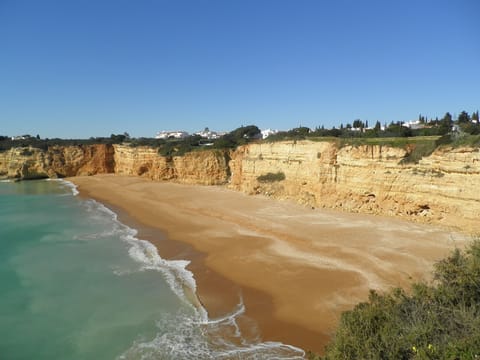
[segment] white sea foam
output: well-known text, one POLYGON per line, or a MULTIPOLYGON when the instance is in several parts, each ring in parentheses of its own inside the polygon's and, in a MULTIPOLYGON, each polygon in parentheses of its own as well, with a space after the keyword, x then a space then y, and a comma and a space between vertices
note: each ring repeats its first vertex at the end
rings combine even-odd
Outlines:
POLYGON ((12 182, 12 180, 6 179, 2 179, 1 181, 0 179, 0 183, 7 183, 12 182))
MULTIPOLYGON (((157 322, 158 333, 155 338, 149 341, 136 341, 126 352, 119 356, 118 360, 143 359, 246 359, 250 360, 257 359, 303 359, 305 355, 304 350, 277 342, 248 341, 242 337, 241 333, 236 331, 237 325, 235 319, 242 315, 243 310, 234 312, 230 316, 205 323, 199 322, 185 314, 178 314, 165 316, 157 322)), ((242 304, 237 310, 244 308, 242 304)))
POLYGON ((239 304, 237 305, 237 309, 235 310, 231 313, 219 318, 215 319, 209 319, 206 323, 212 325, 214 324, 218 324, 227 322, 228 323, 233 323, 238 316, 242 315, 245 311, 245 307, 243 302, 243 298, 241 296, 239 304))
MULTIPOLYGON (((194 295, 196 294, 196 283, 192 272, 186 269, 190 262, 186 260, 166 260, 160 257, 156 247, 148 241, 142 240, 137 238, 137 230, 129 227, 121 223, 118 219, 117 214, 106 207, 104 205, 93 200, 85 202, 88 211, 103 214, 106 218, 96 216, 96 220, 101 221, 107 221, 114 224, 113 229, 108 232, 100 234, 92 234, 78 237, 82 240, 88 240, 105 236, 117 235, 129 245, 128 253, 130 257, 140 264, 139 271, 152 270, 159 271, 163 276, 174 293, 186 304, 191 305, 201 320, 205 322, 208 321, 208 315, 206 310, 198 303, 193 304, 186 291, 194 295)), ((116 274, 120 273, 117 269, 116 274)))
POLYGON ((130 275, 131 274, 135 272, 130 270, 125 270, 117 268, 112 268, 112 271, 115 275, 120 276, 130 275))
POLYGON ((71 190, 73 196, 77 196, 79 193, 78 189, 77 191, 77 186, 71 182, 63 179, 55 179, 47 178, 46 181, 56 181, 60 183, 71 190))
POLYGON ((66 185, 66 187, 70 188, 72 192, 73 195, 76 196, 80 193, 79 192, 76 185, 68 181, 61 179, 60 180, 61 182, 66 185))
MULTIPOLYGON (((175 294, 185 303, 191 306, 194 310, 194 314, 185 312, 166 315, 161 319, 157 321, 157 335, 151 340, 136 340, 126 352, 119 356, 119 360, 140 359, 249 359, 303 359, 305 354, 302 349, 276 342, 262 342, 255 323, 244 315, 245 307, 241 297, 238 305, 232 312, 221 317, 213 319, 208 319, 208 313, 199 302, 195 304, 186 292, 196 295, 196 283, 192 272, 186 269, 190 262, 186 260, 165 260, 159 255, 156 247, 149 242, 137 238, 137 231, 119 222, 117 214, 100 203, 90 200, 83 203, 87 206, 87 211, 95 213, 95 221, 108 222, 113 225, 112 230, 94 236, 107 236, 114 234, 127 243, 129 247, 128 252, 131 258, 140 264, 138 271, 144 271, 153 270, 161 273, 175 294), (238 321, 241 317, 243 323, 249 323, 252 333, 248 335, 248 339, 243 336, 238 321)), ((131 271, 124 272, 119 269, 113 269, 114 273, 120 276, 131 273, 131 271)))

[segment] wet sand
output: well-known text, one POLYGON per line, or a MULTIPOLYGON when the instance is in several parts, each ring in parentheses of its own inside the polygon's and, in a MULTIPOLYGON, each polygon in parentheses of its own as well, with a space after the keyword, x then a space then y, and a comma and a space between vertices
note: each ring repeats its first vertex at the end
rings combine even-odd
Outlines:
POLYGON ((413 280, 428 279, 434 262, 444 257, 456 246, 463 247, 467 240, 462 235, 434 227, 383 217, 310 209, 291 202, 281 202, 259 196, 250 196, 221 187, 193 186, 149 181, 141 178, 109 175, 68 179, 76 184, 82 196, 95 198, 118 211, 122 221, 140 230, 139 237, 150 241, 158 247, 160 255, 167 259, 183 259, 192 260, 188 268, 195 274, 198 295, 212 319, 234 311, 242 296, 246 309, 246 316, 257 322, 263 341, 278 341, 321 353, 334 331, 341 312, 368 298, 369 289, 386 290, 395 286, 408 286, 413 280))

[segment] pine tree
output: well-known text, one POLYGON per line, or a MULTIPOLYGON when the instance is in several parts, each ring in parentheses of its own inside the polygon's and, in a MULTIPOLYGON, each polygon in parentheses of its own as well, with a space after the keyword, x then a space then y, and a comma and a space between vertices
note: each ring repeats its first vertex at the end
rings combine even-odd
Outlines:
POLYGON ((448 111, 440 121, 439 124, 439 131, 441 135, 447 134, 450 130, 451 131, 453 121, 452 120, 452 116, 448 111))
POLYGON ((447 112, 442 119, 442 123, 443 122, 449 125, 452 123, 452 115, 448 112, 447 112))
POLYGON ((355 128, 362 128, 363 130, 364 124, 360 119, 356 119, 355 121, 354 119, 353 126, 355 128))
POLYGON ((476 120, 478 123, 479 118, 479 114, 478 109, 477 111, 472 113, 472 117, 471 118, 472 120, 476 120))
POLYGON ((462 111, 458 117, 458 122, 461 123, 466 123, 470 122, 470 118, 469 114, 465 111, 462 111))

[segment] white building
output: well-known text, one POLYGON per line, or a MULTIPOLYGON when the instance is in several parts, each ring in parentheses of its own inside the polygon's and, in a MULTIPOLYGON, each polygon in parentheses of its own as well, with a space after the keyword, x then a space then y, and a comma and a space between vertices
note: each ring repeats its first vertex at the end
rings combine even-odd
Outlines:
POLYGON ((403 123, 402 126, 415 130, 416 129, 420 129, 425 127, 425 125, 418 120, 414 121, 411 121, 403 123))
POLYGON ((210 140, 219 138, 221 135, 218 133, 214 131, 210 131, 208 127, 202 131, 196 132, 195 135, 198 135, 202 137, 210 140))
POLYGON ((273 135, 279 132, 278 130, 266 129, 265 130, 261 130, 262 139, 266 139, 268 136, 273 135))
POLYGON ((11 140, 25 140, 31 138, 31 136, 29 135, 23 135, 19 136, 15 136, 11 137, 11 140))
POLYGON ((155 137, 155 138, 160 139, 166 139, 173 138, 180 139, 185 138, 189 136, 189 133, 184 131, 160 131, 159 133, 158 131, 155 137))

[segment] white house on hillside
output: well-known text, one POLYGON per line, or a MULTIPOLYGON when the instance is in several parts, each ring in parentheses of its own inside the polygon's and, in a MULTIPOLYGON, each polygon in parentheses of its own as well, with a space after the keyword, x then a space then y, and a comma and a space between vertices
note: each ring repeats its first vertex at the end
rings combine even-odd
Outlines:
POLYGON ((155 137, 155 138, 160 139, 176 138, 178 139, 185 138, 189 136, 189 133, 184 131, 160 131, 159 133, 158 131, 155 137))
POLYGON ((412 129, 420 129, 425 127, 425 125, 418 120, 414 121, 411 121, 403 123, 402 126, 412 129))
POLYGON ((221 135, 214 131, 210 131, 208 127, 202 131, 196 132, 195 135, 198 135, 202 137, 202 138, 211 139, 216 139, 220 137, 221 135))
POLYGON ((266 129, 265 130, 261 130, 262 139, 266 139, 268 136, 273 135, 279 132, 277 131, 279 130, 266 129))

